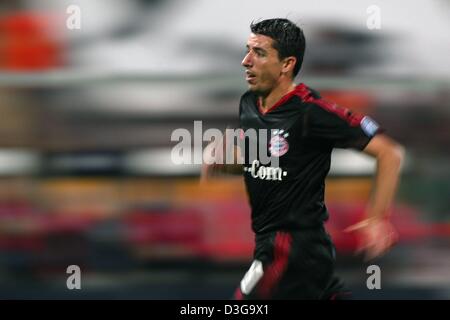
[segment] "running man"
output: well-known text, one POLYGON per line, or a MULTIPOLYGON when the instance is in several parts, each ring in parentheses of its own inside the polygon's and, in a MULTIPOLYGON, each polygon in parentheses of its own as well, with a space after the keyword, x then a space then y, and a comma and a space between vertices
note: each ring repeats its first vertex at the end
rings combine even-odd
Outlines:
MULTIPOLYGON (((368 260, 385 253, 396 242, 396 233, 389 220, 388 211, 395 194, 403 158, 403 148, 382 132, 376 122, 367 116, 357 114, 321 98, 318 92, 303 84, 295 85, 294 80, 302 65, 305 48, 305 41, 303 30, 287 19, 270 19, 250 24, 251 33, 247 42, 247 52, 242 62, 245 72, 249 90, 240 99, 240 123, 242 131, 268 129, 267 143, 263 146, 272 157, 277 157, 279 163, 276 168, 255 158, 244 157, 243 171, 251 208, 252 228, 255 234, 254 261, 235 293, 235 299, 343 299, 345 294, 342 283, 334 274, 335 248, 323 225, 329 215, 324 202, 325 180, 330 168, 332 148, 353 148, 375 157, 377 164, 376 176, 372 196, 366 210, 366 219, 347 230, 361 232, 361 249, 365 250, 368 260)), ((218 165, 204 165, 202 169, 202 179, 207 178, 218 165)), ((244 143, 256 143, 244 137, 244 143)))

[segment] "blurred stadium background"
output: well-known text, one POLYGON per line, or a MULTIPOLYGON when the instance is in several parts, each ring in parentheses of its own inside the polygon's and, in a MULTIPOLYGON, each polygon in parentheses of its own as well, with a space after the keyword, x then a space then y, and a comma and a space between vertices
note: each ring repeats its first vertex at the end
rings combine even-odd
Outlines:
POLYGON ((373 161, 354 152, 336 150, 326 192, 331 218, 327 226, 338 248, 338 270, 358 299, 450 299, 450 46, 449 37, 450 0, 415 1, 357 0, 338 2, 327 0, 306 1, 110 0, 21 0, 11 1, 1 0, 0 8, 0 298, 175 299, 228 299, 250 265, 253 241, 246 194, 240 177, 219 177, 207 188, 198 185, 199 166, 175 166, 170 162, 171 134, 175 128, 193 129, 193 120, 202 120, 204 129, 237 126, 238 99, 246 88, 241 65, 251 20, 273 17, 287 17, 303 26, 307 41, 304 67, 299 80, 321 91, 324 96, 352 109, 370 114, 407 148, 407 159, 393 215, 401 241, 388 255, 376 261, 382 272, 382 290, 366 289, 367 263, 353 253, 355 238, 342 230, 361 217, 370 189, 373 161), (74 263, 82 269, 82 290, 66 289, 66 268, 74 263), (81 30, 66 29, 67 6, 77 4, 81 10, 81 30), (366 26, 369 5, 377 5, 381 10, 381 29, 369 30, 366 26))

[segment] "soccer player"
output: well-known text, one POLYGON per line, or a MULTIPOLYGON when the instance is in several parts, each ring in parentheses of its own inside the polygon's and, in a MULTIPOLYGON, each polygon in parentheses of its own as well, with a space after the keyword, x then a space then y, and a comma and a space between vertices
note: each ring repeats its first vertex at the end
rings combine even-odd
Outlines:
MULTIPOLYGON (((302 83, 296 86, 294 79, 301 67, 305 49, 305 41, 303 30, 287 19, 270 19, 250 24, 251 33, 247 42, 247 52, 242 62, 245 72, 249 90, 240 99, 240 125, 244 133, 249 129, 267 129, 269 137, 264 147, 270 156, 278 158, 278 167, 273 167, 257 158, 244 157, 243 173, 251 207, 252 228, 255 234, 254 261, 235 292, 236 299, 338 299, 344 297, 343 284, 334 274, 335 248, 323 224, 328 218, 328 212, 324 202, 325 179, 330 169, 331 152, 333 148, 353 148, 375 157, 377 162, 376 178, 371 199, 367 207, 366 219, 348 229, 360 233, 362 239, 360 245, 369 259, 382 255, 396 242, 396 233, 389 220, 389 207, 394 197, 403 157, 403 147, 382 133, 376 122, 367 116, 360 115, 321 98, 317 92, 302 83)), ((217 165, 204 165, 202 169, 202 179, 208 177, 217 165)))

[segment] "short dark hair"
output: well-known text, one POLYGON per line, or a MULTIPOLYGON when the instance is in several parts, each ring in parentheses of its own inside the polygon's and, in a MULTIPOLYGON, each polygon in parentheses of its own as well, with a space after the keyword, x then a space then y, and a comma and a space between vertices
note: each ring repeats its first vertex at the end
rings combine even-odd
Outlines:
POLYGON ((278 51, 278 55, 280 60, 290 56, 296 57, 297 61, 293 71, 294 78, 298 73, 303 62, 305 47, 305 38, 302 29, 288 19, 277 18, 275 19, 267 19, 256 23, 252 22, 250 28, 252 33, 267 36, 273 39, 273 47, 278 51))

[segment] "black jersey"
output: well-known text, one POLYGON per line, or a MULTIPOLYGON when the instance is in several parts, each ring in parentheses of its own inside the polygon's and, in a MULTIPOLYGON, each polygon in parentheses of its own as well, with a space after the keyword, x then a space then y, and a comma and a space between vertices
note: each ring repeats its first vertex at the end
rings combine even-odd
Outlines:
POLYGON ((266 131, 268 136, 263 140, 264 135, 242 135, 245 149, 244 177, 252 211, 252 228, 256 234, 279 230, 300 230, 306 228, 321 226, 329 217, 324 201, 325 180, 330 168, 331 154, 333 147, 364 149, 374 135, 380 131, 378 125, 369 117, 355 113, 322 99, 317 92, 301 83, 264 114, 259 107, 257 95, 249 90, 240 99, 240 124, 244 133, 253 130, 266 131), (256 157, 248 157, 250 143, 256 144, 279 163, 275 166, 261 161, 259 153, 256 157))

